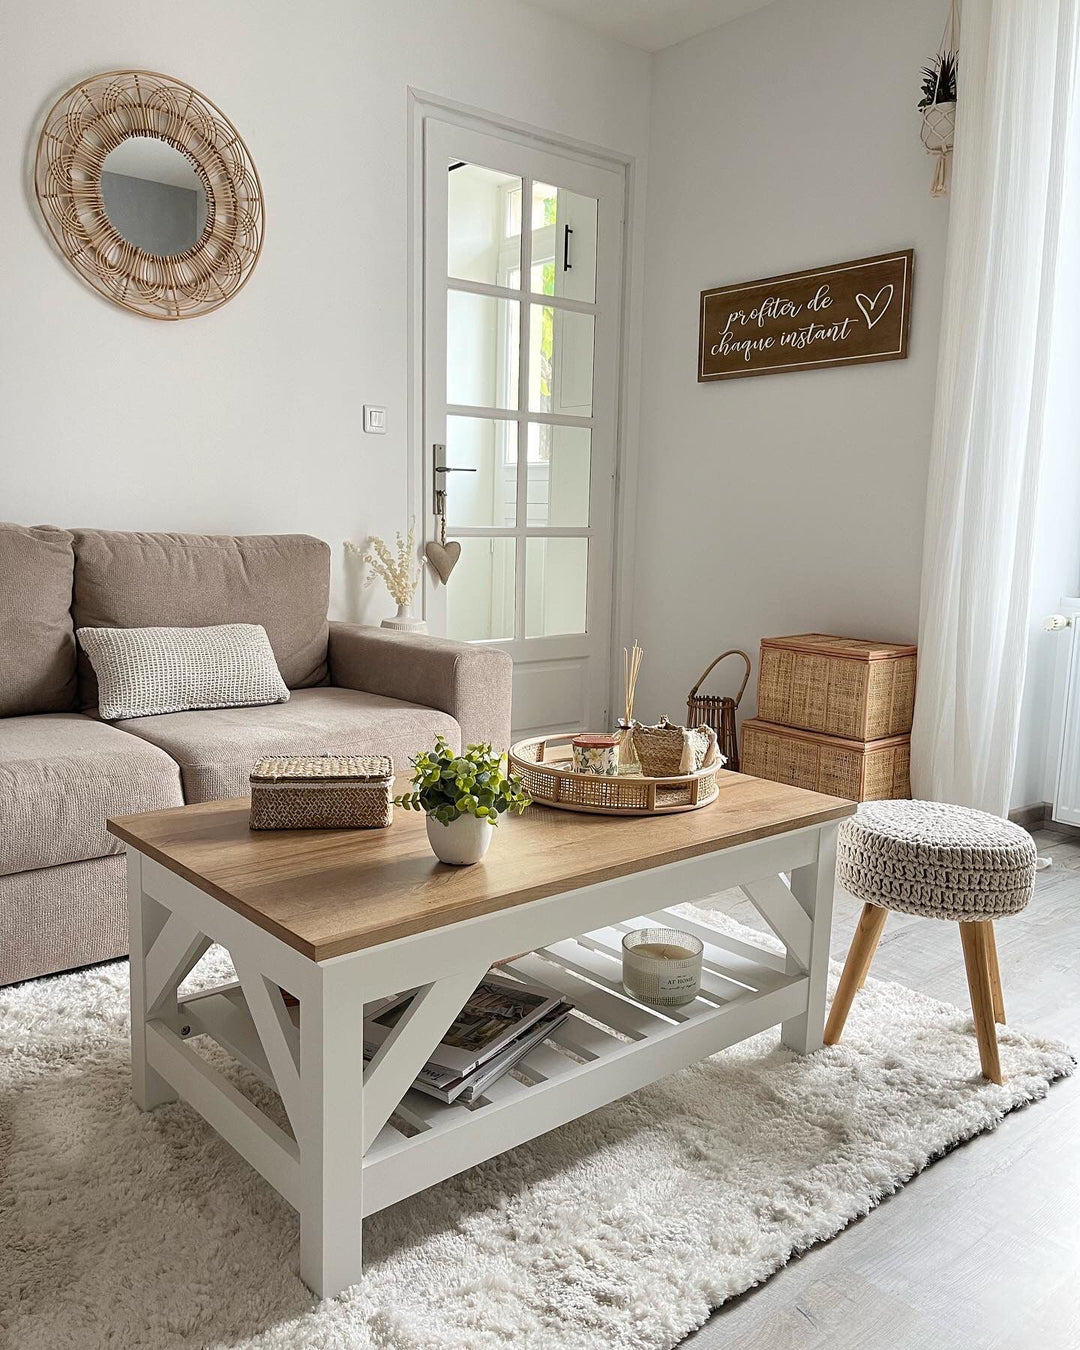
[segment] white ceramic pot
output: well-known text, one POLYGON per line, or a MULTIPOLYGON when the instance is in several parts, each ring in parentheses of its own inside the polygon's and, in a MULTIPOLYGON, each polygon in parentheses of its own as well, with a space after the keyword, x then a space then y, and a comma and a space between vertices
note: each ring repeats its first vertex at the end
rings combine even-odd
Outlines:
POLYGON ((444 863, 454 865, 468 865, 477 863, 482 859, 491 842, 494 827, 489 821, 465 814, 448 824, 444 824, 431 815, 427 816, 427 831, 429 842, 436 856, 444 863))

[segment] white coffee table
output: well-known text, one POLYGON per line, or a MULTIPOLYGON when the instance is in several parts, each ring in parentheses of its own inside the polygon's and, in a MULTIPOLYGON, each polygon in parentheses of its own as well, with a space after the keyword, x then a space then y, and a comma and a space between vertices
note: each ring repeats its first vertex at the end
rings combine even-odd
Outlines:
POLYGON ((804 1055, 822 1046, 837 822, 855 811, 853 803, 725 772, 718 800, 704 810, 659 818, 619 819, 536 808, 503 823, 484 863, 460 870, 439 865, 429 851, 422 817, 401 812, 391 829, 371 832, 250 832, 247 800, 199 804, 110 821, 109 829, 129 846, 133 1095, 144 1111, 182 1097, 299 1211, 301 1277, 319 1296, 332 1296, 361 1279, 361 1218, 778 1023, 785 1043, 804 1055), (521 1077, 505 1077, 475 1106, 443 1105, 408 1086, 491 963, 526 950, 505 969, 561 989, 586 1017, 575 1015, 523 1062, 521 1077), (706 943, 702 996, 684 1008, 660 1013, 622 995, 620 943, 626 928, 654 920, 694 932, 706 943), (785 957, 668 914, 669 906, 700 899, 740 885, 785 945, 785 957), (291 1129, 270 1120, 191 1044, 208 1035, 279 1094, 291 1129), (367 1067, 360 1048, 364 1004, 415 986, 419 993, 367 1067), (181 1000, 176 989, 212 941, 229 949, 239 980, 181 1000))

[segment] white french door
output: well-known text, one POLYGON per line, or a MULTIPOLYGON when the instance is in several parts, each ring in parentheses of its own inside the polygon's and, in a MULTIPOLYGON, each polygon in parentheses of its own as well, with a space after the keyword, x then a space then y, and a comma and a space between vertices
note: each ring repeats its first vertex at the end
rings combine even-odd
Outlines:
POLYGON ((457 541, 462 553, 445 587, 427 572, 424 608, 432 633, 498 646, 514 657, 514 734, 607 725, 611 635, 613 534, 624 177, 621 172, 429 117, 424 122, 423 401, 426 540, 457 541))

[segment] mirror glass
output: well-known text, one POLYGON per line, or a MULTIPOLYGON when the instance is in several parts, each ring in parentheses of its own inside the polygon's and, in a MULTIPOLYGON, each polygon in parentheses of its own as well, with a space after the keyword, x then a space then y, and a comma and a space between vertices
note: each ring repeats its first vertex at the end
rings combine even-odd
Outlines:
POLYGON ((203 233, 207 216, 206 194, 202 181, 188 157, 168 143, 153 137, 135 135, 125 140, 106 156, 101 176, 101 188, 107 214, 112 225, 125 240, 154 256, 165 257, 183 253, 195 246, 203 233))

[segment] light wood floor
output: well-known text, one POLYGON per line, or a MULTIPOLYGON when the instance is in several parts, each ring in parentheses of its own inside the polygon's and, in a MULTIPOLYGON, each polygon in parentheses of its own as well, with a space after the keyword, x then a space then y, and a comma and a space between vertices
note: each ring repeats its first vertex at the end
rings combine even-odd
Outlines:
MULTIPOLYGON (((1052 1086, 1048 1098, 1012 1113, 996 1131, 961 1145, 836 1238, 792 1261, 766 1283, 725 1305, 679 1350, 973 1350, 1076 1350, 1080 1345, 1080 1074, 1052 1086)), ((1038 875, 1036 896, 1025 912, 996 925, 1007 1017, 1016 1026, 1059 1038, 1080 1050, 1080 841, 1043 830, 1035 835, 1041 854, 1051 855, 1054 866, 1038 875)), ((960 939, 954 925, 893 914, 889 919, 870 975, 895 980, 968 1008, 960 939)), ((833 957, 843 959, 861 906, 841 896, 834 928, 833 957)), ((742 923, 756 923, 748 903, 730 910, 742 923)))

